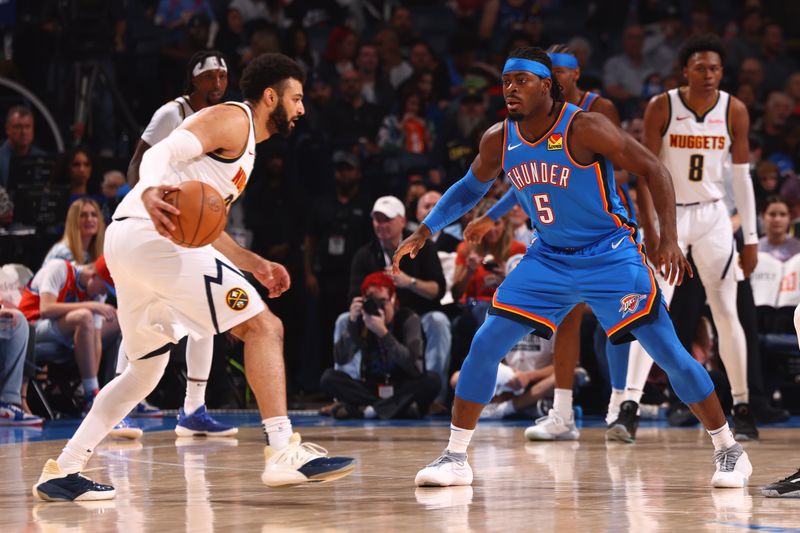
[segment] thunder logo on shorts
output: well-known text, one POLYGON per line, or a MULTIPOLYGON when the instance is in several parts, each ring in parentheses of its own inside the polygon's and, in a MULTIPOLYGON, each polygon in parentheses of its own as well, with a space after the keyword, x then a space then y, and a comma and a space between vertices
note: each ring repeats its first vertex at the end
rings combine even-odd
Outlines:
POLYGON ((226 296, 226 303, 231 310, 238 311, 242 311, 249 305, 249 298, 246 292, 240 288, 234 288, 229 290, 226 296))

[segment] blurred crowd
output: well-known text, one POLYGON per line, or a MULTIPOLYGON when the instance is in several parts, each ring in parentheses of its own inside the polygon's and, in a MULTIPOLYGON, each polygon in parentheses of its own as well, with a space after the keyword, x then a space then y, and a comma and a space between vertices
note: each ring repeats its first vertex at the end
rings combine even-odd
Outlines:
MULTIPOLYGON (((207 81, 202 94, 220 93, 214 100, 241 100, 238 82, 242 69, 258 54, 282 51, 305 69, 305 116, 289 138, 274 137, 261 145, 245 196, 232 208, 228 230, 238 241, 268 259, 284 264, 293 278, 292 290, 268 305, 284 322, 290 396, 336 399, 325 411, 339 418, 420 416, 447 413, 456 373, 497 286, 531 240, 531 223, 519 208, 499 220, 478 246, 463 242, 462 228, 501 197, 508 186, 500 179, 484 201, 458 223, 441 231, 414 261, 404 259, 399 275, 388 271, 394 249, 470 166, 483 131, 505 117, 500 75, 507 54, 518 47, 565 44, 580 63, 579 89, 598 92, 616 104, 625 130, 641 139, 643 108, 651 97, 684 83, 676 52, 688 35, 719 34, 726 46, 722 88, 744 101, 750 114, 751 169, 759 214, 762 252, 777 259, 780 279, 793 273, 790 261, 800 250, 795 234, 800 228, 800 106, 799 31, 785 21, 798 20, 800 5, 767 0, 610 2, 567 0, 141 0, 17 0, 16 23, 5 28, 0 74, 32 91, 55 118, 56 134, 40 108, 23 95, 3 92, 6 140, 0 146, 0 224, 4 229, 2 263, 24 263, 34 274, 55 259, 76 275, 95 275, 102 250, 103 231, 120 199, 129 189, 125 175, 146 124, 164 102, 202 90, 186 67, 196 53, 216 49, 226 61, 226 75, 207 81), (52 162, 47 183, 65 190, 64 214, 51 223, 32 222, 14 205, 23 167, 14 159, 36 156, 52 162), (25 241, 20 230, 33 227, 34 236, 25 241), (59 154, 56 137, 64 139, 65 150, 59 154)), ((552 344, 526 338, 508 359, 507 391, 529 391, 500 415, 533 414, 552 386, 552 344)), ((755 296, 761 312, 758 333, 769 337, 768 349, 790 356, 775 362, 767 351, 761 355, 769 401, 778 403, 791 375, 800 374, 784 335, 794 334, 791 320, 779 320, 782 305, 755 296)), ((61 346, 74 350, 83 389, 95 387, 103 353, 116 356, 113 314, 103 306, 107 291, 98 289, 87 309, 106 320, 80 325, 101 338, 101 346, 87 347, 72 328, 61 346)), ((589 411, 603 409, 609 384, 594 337, 597 325, 590 313, 584 319, 578 401, 589 411)), ((686 341, 711 371, 719 367, 713 329, 705 318, 686 341)), ((19 303, 11 288, 28 279, 8 273, 1 300, 8 307, 19 303)), ((657 370, 651 378, 656 405, 671 396, 657 370)), ((225 338, 215 344, 222 360, 237 363, 236 347, 225 338)), ((241 384, 223 364, 211 378, 241 384)), ((31 367, 40 369, 49 356, 32 349, 31 367)), ((221 406, 235 406, 240 396, 219 394, 221 406)), ((0 396, 0 402, 24 405, 17 393, 0 396)), ((31 342, 41 344, 38 328, 31 329, 31 342)), ((160 407, 171 407, 167 393, 160 407)))

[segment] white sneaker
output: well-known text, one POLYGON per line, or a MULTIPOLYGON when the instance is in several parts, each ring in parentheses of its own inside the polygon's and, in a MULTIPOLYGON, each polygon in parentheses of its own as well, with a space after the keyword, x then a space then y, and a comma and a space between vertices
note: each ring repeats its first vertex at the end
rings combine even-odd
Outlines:
POLYGON ((499 420, 504 418, 503 409, 503 402, 498 403, 490 403, 484 406, 484 407, 480 414, 479 418, 486 420, 499 420))
POLYGON ((580 433, 575 424, 574 415, 566 420, 558 413, 553 409, 549 409, 548 416, 537 419, 534 425, 527 428, 524 433, 526 439, 534 441, 575 440, 579 438, 580 433))
POLYGON ((473 478, 472 470, 467 461, 466 454, 453 454, 446 449, 439 458, 418 472, 415 478, 415 483, 417 487, 427 486, 442 487, 462 485, 471 485, 473 478))
POLYGON ((746 487, 749 478, 753 470, 748 455, 744 450, 741 444, 737 443, 732 446, 724 450, 717 450, 714 454, 714 461, 717 467, 712 479, 712 486, 716 488, 739 488, 746 487))
POLYGON ((327 450, 315 444, 309 443, 302 443, 299 433, 294 433, 288 445, 280 450, 275 451, 267 445, 264 450, 266 461, 265 469, 261 477, 263 483, 270 487, 277 487, 301 484, 308 482, 324 482, 331 481, 344 477, 352 472, 355 467, 355 459, 347 457, 328 457, 327 450))

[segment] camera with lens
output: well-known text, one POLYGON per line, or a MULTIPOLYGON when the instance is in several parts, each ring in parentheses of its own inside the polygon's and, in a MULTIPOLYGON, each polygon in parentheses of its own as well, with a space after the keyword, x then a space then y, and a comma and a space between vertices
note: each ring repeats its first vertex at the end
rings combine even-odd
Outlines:
POLYGON ((365 313, 369 315, 376 316, 380 316, 380 310, 383 306, 383 303, 372 297, 365 297, 363 303, 363 308, 365 313))

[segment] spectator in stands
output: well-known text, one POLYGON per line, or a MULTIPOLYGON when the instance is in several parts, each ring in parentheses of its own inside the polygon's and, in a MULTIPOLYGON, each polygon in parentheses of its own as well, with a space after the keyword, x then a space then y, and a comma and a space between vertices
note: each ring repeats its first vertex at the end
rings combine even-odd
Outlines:
POLYGON ((244 22, 240 11, 229 6, 225 20, 215 37, 214 44, 214 48, 222 52, 222 53, 229 63, 229 75, 232 79, 234 74, 239 75, 239 66, 243 63, 242 59, 247 47, 247 35, 245 31, 244 22))
POLYGON ((412 67, 415 75, 420 75, 428 72, 432 77, 431 99, 438 104, 442 102, 450 99, 450 79, 445 64, 437 58, 433 50, 428 42, 421 39, 417 39, 411 43, 409 54, 409 63, 412 67))
POLYGON ((427 413, 441 386, 439 375, 425 370, 424 345, 419 316, 407 307, 400 306, 392 279, 383 270, 366 275, 360 286, 360 295, 353 298, 350 308, 343 321, 338 323, 334 340, 334 354, 337 365, 345 365, 360 355, 360 379, 355 379, 341 370, 328 369, 322 376, 321 388, 339 402, 330 412, 336 418, 420 418, 427 413))
MULTIPOLYGON (((460 236, 461 232, 460 226, 456 223, 438 232, 430 237, 436 246, 437 252, 455 253, 461 240, 460 236)), ((408 231, 412 231, 416 230, 420 223, 432 209, 442 196, 440 192, 433 190, 424 193, 418 200, 416 204, 416 219, 413 223, 409 221, 406 227, 408 231)))
POLYGON ((118 334, 119 328, 114 307, 103 302, 108 292, 113 291, 113 282, 102 255, 94 264, 77 266, 65 260, 50 261, 39 270, 24 291, 19 307, 29 322, 35 326, 36 336, 37 361, 45 356, 42 345, 56 346, 62 349, 74 350, 74 356, 77 363, 87 403, 91 403, 99 390, 98 374, 103 348, 103 337, 109 340, 118 334))
POLYGON ((103 199, 102 209, 103 219, 108 225, 111 222, 111 218, 119 203, 124 196, 130 189, 125 174, 118 170, 111 170, 104 173, 101 185, 101 192, 103 199))
POLYGON ((477 154, 479 141, 484 132, 491 125, 486 115, 487 108, 484 97, 479 91, 471 90, 463 93, 454 112, 450 113, 445 117, 441 131, 437 138, 436 156, 444 174, 442 188, 446 189, 466 173, 469 166, 477 154))
POLYGON ((175 35, 176 31, 184 29, 189 25, 189 21, 195 16, 199 15, 203 15, 207 17, 209 21, 214 19, 214 13, 210 5, 208 0, 160 0, 156 11, 155 20, 156 24, 164 27, 175 35))
POLYGON ((255 58, 266 53, 276 53, 281 52, 281 38, 278 29, 272 24, 264 20, 258 19, 250 24, 248 45, 242 55, 239 66, 244 67, 255 58))
POLYGON ((50 261, 56 259, 66 260, 76 265, 83 265, 95 262, 103 253, 105 225, 99 205, 94 200, 87 198, 80 198, 71 204, 68 210, 62 239, 51 247, 42 264, 42 268, 50 261))
MULTIPOLYGON (((553 350, 555 337, 548 340, 532 333, 524 337, 512 348, 498 367, 494 396, 489 404, 485 406, 479 417, 486 419, 500 419, 517 415, 536 418, 547 415, 555 389, 555 377, 553 363, 553 350), (550 402, 542 402, 547 398, 550 402)), ((456 371, 451 378, 451 387, 455 388, 460 371, 456 371)))
POLYGON ((790 97, 784 93, 777 91, 772 91, 767 98, 764 110, 762 121, 754 126, 754 132, 760 136, 763 146, 763 156, 767 157, 776 152, 784 152, 786 148, 784 139, 786 122, 791 114, 794 103, 790 97))
POLYGON ((295 60, 301 67, 307 75, 316 70, 319 64, 319 54, 311 46, 309 36, 305 28, 300 24, 294 24, 287 30, 286 47, 286 55, 295 60))
POLYGON ((780 261, 785 262, 800 252, 800 240, 789 235, 790 221, 790 209, 788 203, 779 196, 771 196, 766 201, 763 215, 763 223, 766 234, 760 238, 758 248, 760 252, 768 253, 780 261))
POLYGON ((794 106, 791 115, 800 116, 800 72, 796 72, 791 75, 788 78, 785 85, 784 92, 794 101, 794 106))
POLYGON ((335 102, 330 111, 330 130, 328 134, 334 149, 351 150, 353 146, 359 145, 366 154, 376 154, 379 149, 374 141, 383 118, 383 114, 379 106, 367 102, 362 95, 362 85, 361 74, 356 70, 348 70, 341 74, 339 84, 339 97, 335 102))
POLYGON ((446 286, 441 264, 433 246, 423 248, 415 258, 405 257, 400 264, 400 274, 392 275, 392 257, 402 238, 411 233, 404 231, 406 220, 405 206, 397 197, 383 196, 376 201, 371 212, 375 239, 355 252, 350 271, 350 298, 360 295, 360 282, 369 274, 376 271, 387 271, 397 288, 397 296, 401 306, 407 307, 419 315, 426 340, 425 355, 426 368, 439 375, 442 385, 432 412, 438 414, 446 411, 443 405, 446 400, 451 342, 450 320, 441 311, 440 301, 444 294, 446 286))
POLYGON ((664 13, 659 24, 655 26, 655 30, 645 38, 643 46, 643 54, 653 64, 659 67, 658 73, 663 77, 667 77, 671 72, 675 63, 680 47, 685 37, 679 12, 676 7, 670 6, 664 13))
MULTIPOLYGON (((517 254, 524 254, 526 245, 513 239, 513 230, 506 215, 496 220, 491 230, 487 232, 479 244, 471 244, 464 241, 460 243, 457 250, 456 267, 452 290, 454 299, 458 302, 469 305, 476 327, 483 323, 487 311, 490 306, 495 290, 506 276, 506 259, 517 254)), ((495 202, 494 200, 483 200, 476 208, 476 216, 483 216, 495 202)))
POLYGON ((376 46, 372 43, 362 43, 359 48, 356 57, 356 67, 361 77, 362 88, 361 94, 365 101, 378 106, 385 112, 389 110, 394 102, 394 89, 383 74, 380 68, 378 50, 376 46))
POLYGON ((20 297, 17 280, 11 278, 5 269, 0 269, 0 426, 37 425, 42 423, 42 419, 30 413, 25 400, 27 385, 25 378, 25 362, 27 355, 30 329, 23 313, 16 308, 20 297))
POLYGON ((337 81, 344 72, 353 70, 355 67, 355 61, 358 44, 358 38, 352 30, 344 26, 340 26, 333 29, 329 35, 326 49, 323 55, 323 62, 321 62, 319 69, 319 74, 324 78, 332 82, 337 81))
POLYGON ((793 58, 786 53, 782 26, 774 21, 766 23, 763 30, 763 36, 760 53, 760 57, 764 67, 765 78, 764 83, 766 91, 779 90, 783 88, 788 77, 797 70, 797 64, 793 58))
POLYGON ((387 166, 390 157, 398 164, 399 173, 403 174, 412 169, 429 168, 431 163, 428 156, 432 150, 434 136, 433 125, 424 117, 423 96, 416 89, 411 89, 401 96, 396 113, 386 116, 378 132, 377 143, 387 158, 387 166))
POLYGON ((752 85, 756 90, 759 100, 761 99, 764 93, 764 67, 761 61, 756 57, 750 57, 742 61, 738 70, 738 81, 739 85, 746 84, 752 85))
POLYGON ((378 48, 382 66, 383 72, 392 86, 396 89, 406 80, 410 77, 413 72, 411 65, 404 59, 401 51, 399 39, 395 30, 387 28, 382 30, 375 36, 374 41, 378 48))
POLYGON ((315 297, 318 303, 317 330, 323 345, 321 349, 324 368, 332 364, 330 340, 332 336, 336 318, 347 309, 349 298, 349 279, 350 261, 356 251, 369 241, 372 233, 370 216, 371 200, 361 191, 361 167, 357 157, 351 153, 340 151, 333 155, 335 193, 313 199, 309 212, 304 242, 304 267, 306 286, 311 296, 315 297))
POLYGON ((606 61, 604 66, 603 79, 604 88, 609 97, 621 103, 638 98, 642 93, 643 83, 647 76, 659 70, 657 66, 651 64, 643 54, 644 31, 642 27, 637 25, 632 25, 625 29, 623 35, 623 53, 612 57, 606 61))
POLYGON ((755 171, 754 189, 758 213, 763 213, 766 208, 768 199, 779 194, 783 180, 779 172, 778 167, 774 161, 767 159, 762 159, 756 164, 755 171))
POLYGON ((102 202, 102 198, 98 193, 99 186, 94 156, 87 147, 80 146, 67 151, 61 158, 57 172, 58 181, 70 186, 69 205, 81 198, 88 197, 99 203, 102 202))
POLYGON ((5 130, 7 138, 0 146, 0 187, 7 189, 9 182, 9 167, 11 156, 41 155, 47 154, 34 144, 35 128, 33 112, 26 106, 12 106, 6 114, 5 130))
POLYGON ((401 53, 404 57, 408 57, 413 42, 418 37, 418 33, 414 31, 412 24, 412 15, 411 10, 407 7, 400 5, 394 8, 389 22, 391 27, 397 35, 401 53))
POLYGON ((726 43, 726 55, 725 70, 736 76, 743 61, 747 58, 756 56, 761 48, 761 44, 763 32, 763 13, 760 7, 752 7, 744 10, 741 16, 737 35, 726 43))
POLYGON ((284 13, 283 2, 255 0, 232 0, 227 8, 230 10, 237 10, 241 15, 245 23, 258 19, 263 19, 280 28, 285 28, 291 23, 284 13))

